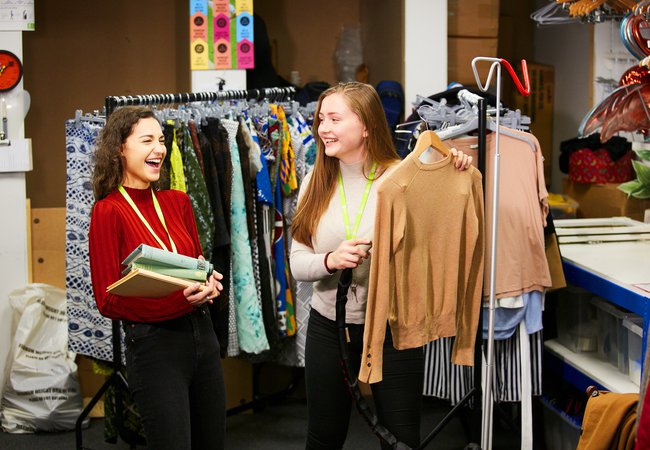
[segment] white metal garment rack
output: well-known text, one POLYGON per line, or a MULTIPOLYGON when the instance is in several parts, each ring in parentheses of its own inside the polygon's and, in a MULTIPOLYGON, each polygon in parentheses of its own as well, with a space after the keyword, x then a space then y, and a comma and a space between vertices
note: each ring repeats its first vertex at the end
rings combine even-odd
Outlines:
POLYGON ((492 180, 493 184, 493 201, 492 226, 490 240, 491 244, 490 263, 490 285, 488 315, 488 328, 487 349, 483 395, 481 446, 482 450, 492 450, 492 443, 493 411, 492 382, 494 370, 494 338, 496 291, 496 261, 498 214, 499 181, 500 169, 499 137, 500 133, 499 124, 501 101, 501 66, 504 65, 510 74, 521 95, 530 95, 530 85, 526 61, 521 61, 525 87, 520 82, 509 62, 503 58, 485 57, 477 57, 472 60, 472 68, 477 85, 481 91, 486 92, 489 88, 496 67, 496 104, 497 108, 495 138, 495 151, 492 180), (479 61, 492 62, 485 85, 481 84, 481 79, 476 66, 479 61))

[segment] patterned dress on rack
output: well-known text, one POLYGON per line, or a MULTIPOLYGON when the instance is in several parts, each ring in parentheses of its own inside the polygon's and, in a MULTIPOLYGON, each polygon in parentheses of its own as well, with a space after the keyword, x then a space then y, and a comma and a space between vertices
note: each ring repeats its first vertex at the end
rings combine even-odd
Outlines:
MULTIPOLYGON (((171 144, 171 151, 169 157, 171 167, 170 168, 170 188, 184 192, 186 191, 185 177, 183 167, 183 159, 177 141, 177 136, 176 127, 173 130, 173 136, 171 144)), ((173 121, 168 121, 168 125, 173 125, 173 121)))
POLYGON ((265 333, 262 318, 262 312, 258 304, 253 271, 251 249, 249 240, 245 205, 244 191, 239 152, 237 148, 236 137, 239 123, 233 120, 223 119, 221 122, 228 133, 233 173, 231 212, 231 231, 233 286, 236 302, 237 333, 241 350, 250 353, 257 353, 270 349, 265 333))
POLYGON ((95 142, 104 125, 86 122, 66 121, 66 287, 69 337, 68 344, 70 350, 83 355, 105 361, 113 361, 112 330, 111 320, 101 315, 98 310, 93 295, 89 268, 88 235, 91 212, 94 201, 91 178, 93 169, 92 160, 95 142))
POLYGON ((277 342, 280 337, 277 320, 277 312, 275 303, 276 289, 271 260, 272 254, 271 243, 272 227, 273 195, 266 160, 259 136, 250 118, 247 122, 258 160, 259 168, 256 174, 255 184, 256 188, 255 198, 257 203, 256 214, 256 222, 258 242, 258 249, 260 253, 260 272, 264 320, 267 336, 271 345, 277 342))
POLYGON ((188 127, 183 124, 177 131, 177 136, 182 159, 186 183, 187 193, 190 199, 194 215, 203 255, 206 260, 210 261, 212 253, 214 232, 213 213, 205 179, 202 172, 188 127))
MULTIPOLYGON (((251 152, 251 147, 255 145, 250 136, 248 128, 243 118, 240 117, 237 138, 237 143, 240 155, 240 159, 244 184, 245 200, 249 238, 251 249, 253 271, 259 307, 264 317, 264 310, 262 300, 263 291, 262 286, 260 270, 260 254, 258 246, 257 233, 257 204, 254 193, 255 187, 254 175, 252 173, 250 156, 251 152)), ((268 331, 264 326, 266 335, 270 345, 272 344, 268 331)))
MULTIPOLYGON (((473 367, 456 365, 451 363, 451 351, 454 338, 442 338, 425 345, 425 371, 423 395, 449 400, 452 405, 457 404, 473 386, 473 367)), ((510 402, 521 401, 520 393, 521 379, 520 372, 521 362, 519 340, 519 329, 513 336, 504 340, 496 340, 494 349, 495 353, 493 385, 494 400, 499 402, 506 401, 510 402)), ((532 395, 542 395, 542 352, 543 344, 542 331, 530 334, 531 381, 532 387, 532 395)))
MULTIPOLYGON (((292 366, 304 367, 305 349, 307 325, 311 306, 311 298, 313 294, 312 282, 302 282, 289 278, 293 288, 296 329, 295 339, 284 346, 282 352, 279 356, 279 361, 284 364, 292 366)), ((296 117, 293 115, 288 118, 289 130, 295 157, 295 169, 297 182, 300 185, 308 171, 308 166, 305 160, 305 148, 296 117)), ((285 213, 286 235, 286 248, 290 249, 292 240, 291 231, 292 220, 297 208, 298 198, 297 191, 284 198, 283 206, 285 213)))

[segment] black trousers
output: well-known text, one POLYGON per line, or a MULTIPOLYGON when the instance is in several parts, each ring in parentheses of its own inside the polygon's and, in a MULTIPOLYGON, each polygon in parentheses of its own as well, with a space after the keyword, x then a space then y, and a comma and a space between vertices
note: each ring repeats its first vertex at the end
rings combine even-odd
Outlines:
POLYGON ((223 449, 225 434, 225 390, 218 343, 208 309, 205 305, 188 314, 172 320, 154 323, 142 323, 124 322, 126 338, 126 364, 129 386, 141 416, 149 450, 223 449))
MULTIPOLYGON (((336 324, 312 309, 310 315, 306 339, 305 360, 306 387, 308 410, 308 431, 306 448, 310 450, 326 450, 341 449, 346 439, 351 411, 352 399, 344 380, 340 362, 340 354, 336 324)), ((421 405, 424 365, 423 347, 399 351, 394 349, 390 330, 387 326, 386 339, 383 350, 383 381, 371 385, 372 391, 380 423, 395 435, 398 440, 412 447, 419 445, 420 434, 421 405)), ((363 346, 364 325, 348 324, 350 339, 350 359, 358 374, 363 346)), ((387 449, 391 447, 381 445, 387 449)))

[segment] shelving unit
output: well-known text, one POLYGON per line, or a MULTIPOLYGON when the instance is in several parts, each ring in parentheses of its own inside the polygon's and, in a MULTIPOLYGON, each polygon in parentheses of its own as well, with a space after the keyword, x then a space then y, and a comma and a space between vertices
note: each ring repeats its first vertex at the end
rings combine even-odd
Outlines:
POLYGON ((632 382, 628 377, 608 362, 599 359, 592 353, 576 353, 567 348, 556 340, 550 340, 545 342, 545 350, 550 352, 563 363, 569 366, 562 370, 563 375, 575 386, 583 391, 594 381, 599 387, 613 392, 624 393, 632 393, 639 392, 639 386, 632 382))
MULTIPOLYGON (((583 288, 612 303, 643 317, 643 347, 645 355, 648 338, 648 326, 650 322, 650 258, 650 225, 625 218, 613 218, 609 219, 576 219, 555 221, 566 278, 569 284, 583 288)), ((639 387, 615 367, 604 361, 599 360, 594 353, 575 353, 554 340, 545 342, 545 350, 560 362, 560 370, 564 378, 582 391, 590 383, 615 392, 639 392, 639 387)))

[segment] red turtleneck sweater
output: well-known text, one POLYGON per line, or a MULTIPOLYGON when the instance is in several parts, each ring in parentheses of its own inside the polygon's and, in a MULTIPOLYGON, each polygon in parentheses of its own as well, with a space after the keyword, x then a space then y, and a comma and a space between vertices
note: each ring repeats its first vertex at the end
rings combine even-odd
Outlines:
MULTIPOLYGON (((95 204, 92 212, 89 235, 90 266, 93 288, 97 305, 101 314, 112 319, 128 320, 138 322, 155 322, 179 317, 193 310, 181 291, 160 298, 126 297, 106 293, 106 287, 118 280, 124 267, 120 263, 141 243, 156 247, 161 247, 119 191, 116 190, 95 204)), ((197 257, 202 253, 189 197, 181 191, 167 190, 156 193, 167 226, 180 254, 197 257)), ((141 189, 125 188, 143 215, 161 240, 171 249, 168 236, 159 219, 154 208, 150 189, 141 189)))

